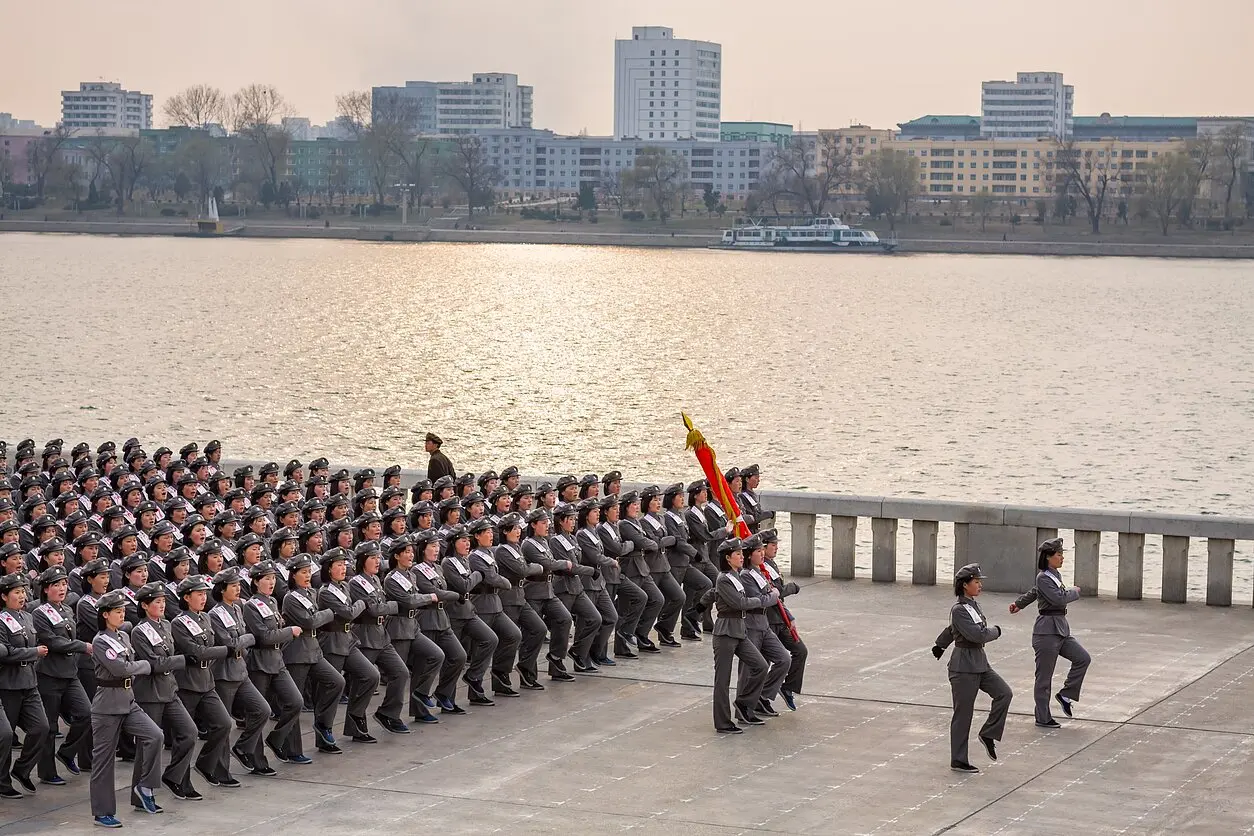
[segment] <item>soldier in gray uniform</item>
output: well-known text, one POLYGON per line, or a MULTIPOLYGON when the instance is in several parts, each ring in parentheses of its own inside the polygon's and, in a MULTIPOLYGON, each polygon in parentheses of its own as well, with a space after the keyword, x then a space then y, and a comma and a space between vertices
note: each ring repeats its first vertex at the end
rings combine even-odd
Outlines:
POLYGON ((437 676, 445 661, 444 651, 422 632, 419 625, 419 616, 422 610, 436 606, 441 602, 437 593, 420 593, 415 582, 414 569, 415 552, 412 538, 407 534, 393 540, 389 554, 391 569, 383 581, 383 589, 388 599, 398 604, 398 613, 388 620, 387 634, 395 650, 407 666, 411 690, 409 698, 410 716, 424 724, 438 723, 438 718, 431 714, 421 697, 430 698, 437 676))
POLYGON ((246 628, 256 639, 247 659, 248 676, 257 691, 275 710, 275 725, 265 740, 281 761, 288 761, 282 741, 286 741, 293 731, 298 729, 303 700, 284 662, 284 650, 287 644, 302 635, 303 629, 298 625, 285 626, 278 602, 273 595, 278 578, 278 567, 273 561, 265 560, 252 565, 249 578, 253 593, 241 607, 246 628))
POLYGON ((713 719, 716 732, 723 734, 739 734, 744 730, 733 721, 729 692, 733 658, 738 659, 741 667, 741 675, 738 681, 736 701, 736 716, 744 724, 763 725, 755 712, 769 666, 748 636, 745 622, 746 614, 774 604, 779 595, 773 590, 763 595, 754 595, 739 577, 744 561, 741 540, 731 537, 719 545, 719 567, 721 571, 714 585, 705 597, 713 599, 717 609, 713 633, 714 667, 713 719))
POLYGON ((237 789, 241 785, 222 765, 227 762, 232 723, 215 687, 213 664, 230 653, 228 647, 215 644, 213 627, 204 611, 211 587, 208 578, 198 575, 186 578, 179 583, 177 590, 182 612, 172 619, 171 627, 176 652, 185 657, 185 669, 175 672, 179 698, 199 729, 205 736, 205 741, 194 764, 195 768, 210 785, 237 789))
MULTIPOLYGON (((215 643, 227 647, 229 651, 225 657, 215 663, 214 672, 218 694, 229 713, 241 717, 244 723, 242 732, 230 752, 251 774, 267 777, 277 773, 267 763, 262 743, 265 723, 271 715, 271 708, 249 679, 245 653, 255 645, 256 637, 246 629, 240 604, 241 574, 237 567, 228 567, 215 575, 212 582, 211 598, 218 603, 211 609, 209 620, 214 632, 215 643)), ((219 771, 229 771, 229 763, 224 756, 219 771)))
POLYGON ((583 565, 580 548, 574 538, 578 512, 574 504, 566 503, 557 507, 555 517, 558 531, 548 538, 549 551, 557 561, 565 561, 572 567, 568 570, 555 572, 553 578, 554 591, 572 617, 574 624, 574 636, 568 654, 572 658, 575 671, 581 673, 595 673, 599 671, 590 659, 593 642, 601 630, 602 620, 599 611, 585 590, 585 583, 591 580, 597 568, 583 565))
MULTIPOLYGON (((616 630, 619 616, 612 595, 607 589, 606 579, 609 574, 618 577, 618 563, 616 558, 607 556, 597 529, 600 522, 600 499, 593 496, 581 500, 576 507, 577 515, 577 531, 575 538, 579 551, 579 560, 584 566, 593 570, 592 576, 584 579, 585 593, 596 608, 601 618, 601 626, 590 645, 589 658, 592 664, 599 666, 615 666, 616 662, 609 656, 609 643, 616 630)), ((590 485, 599 489, 599 482, 594 475, 590 485)))
MULTIPOLYGON (((344 677, 325 659, 318 636, 335 617, 331 610, 318 608, 316 595, 311 585, 313 558, 307 554, 299 554, 288 564, 290 587, 282 602, 282 615, 287 623, 301 628, 301 633, 283 647, 283 659, 298 692, 303 694, 308 683, 314 715, 315 746, 319 751, 329 754, 341 754, 332 730, 339 701, 345 686, 344 677)), ((285 739, 273 734, 266 739, 275 755, 289 763, 306 765, 312 762, 303 752, 298 716, 285 739)))
POLYGON ((160 757, 163 738, 162 731, 135 701, 132 688, 135 677, 151 674, 152 670, 148 662, 136 659, 127 634, 119 629, 126 620, 127 598, 117 589, 102 596, 97 603, 99 631, 93 640, 92 660, 95 666, 97 688, 92 705, 92 725, 93 747, 90 793, 91 811, 97 825, 116 828, 122 825, 116 818, 116 799, 114 783, 114 760, 121 735, 125 733, 135 738, 136 750, 132 779, 132 806, 150 814, 161 813, 154 794, 161 772, 160 757))
POLYGON ((954 579, 954 593, 958 600, 951 608, 949 625, 939 635, 932 650, 934 656, 939 659, 950 642, 955 644, 948 666, 953 702, 953 715, 950 728, 951 746, 951 770, 975 774, 980 771, 969 762, 968 743, 975 701, 979 690, 988 693, 993 700, 989 716, 978 734, 991 759, 997 759, 995 744, 1002 736, 1013 692, 1002 678, 991 668, 984 651, 984 644, 1001 637, 1001 628, 989 625, 976 600, 982 590, 982 574, 979 564, 968 564, 959 569, 954 579))
POLYGON ((661 646, 675 648, 683 646, 675 638, 675 630, 685 604, 684 590, 675 579, 669 554, 677 545, 677 538, 668 533, 663 513, 661 488, 650 486, 641 492, 641 507, 644 513, 640 520, 645 535, 657 543, 659 547, 656 551, 646 551, 645 556, 652 577, 664 600, 663 606, 657 616, 655 627, 661 646))
POLYGON ((642 652, 661 653, 660 648, 649 639, 648 634, 653 628, 665 602, 665 598, 655 582, 649 565, 649 555, 656 557, 661 545, 646 535, 640 521, 640 497, 633 491, 618 496, 620 517, 618 524, 618 532, 623 542, 631 544, 632 548, 620 561, 623 577, 636 585, 646 596, 646 603, 632 635, 635 647, 642 652))
MULTIPOLYGON (((362 654, 380 673, 387 681, 384 698, 374 716, 385 730, 394 734, 409 734, 411 729, 399 718, 409 692, 409 675, 408 668, 393 646, 387 630, 388 619, 398 613, 399 605, 386 597, 380 576, 381 554, 377 541, 367 541, 359 544, 354 551, 356 572, 349 584, 350 597, 355 602, 364 602, 367 606, 353 627, 362 654)), ((358 726, 365 728, 365 716, 355 719, 358 726)))
POLYGON ((344 725, 344 733, 357 743, 373 744, 377 742, 365 726, 365 715, 370 699, 380 680, 379 670, 361 653, 358 640, 352 631, 353 624, 366 610, 367 604, 364 600, 353 601, 346 580, 349 553, 340 548, 333 548, 322 555, 320 577, 322 585, 318 593, 318 606, 332 611, 335 619, 324 629, 319 631, 319 641, 327 661, 345 676, 348 704, 344 725))
POLYGON ((663 499, 665 531, 674 539, 673 545, 665 550, 675 581, 682 586, 685 598, 681 614, 680 631, 681 638, 699 642, 702 628, 703 610, 699 603, 706 591, 712 587, 712 582, 698 565, 704 553, 692 545, 685 509, 685 492, 683 483, 675 483, 665 490, 663 499))
POLYGON ((1078 701, 1091 656, 1071 634, 1067 617, 1067 605, 1080 599, 1080 587, 1065 587, 1059 571, 1064 561, 1063 542, 1059 537, 1042 542, 1038 548, 1038 573, 1034 588, 1021 595, 1009 608, 1013 615, 1036 601, 1038 608, 1038 616, 1033 629, 1032 645, 1035 652, 1035 721, 1037 726, 1050 729, 1062 727, 1051 715, 1050 695, 1054 670, 1059 656, 1070 661, 1071 665, 1063 687, 1054 697, 1068 718, 1073 717, 1073 703, 1078 701))
POLYGON ((528 562, 522 553, 521 546, 524 518, 515 512, 504 515, 498 525, 498 544, 495 553, 499 573, 512 584, 510 590, 502 590, 499 594, 504 611, 520 630, 521 638, 517 653, 521 688, 528 690, 544 690, 544 686, 538 681, 538 659, 547 631, 543 620, 527 603, 524 589, 530 582, 543 576, 545 571, 541 565, 528 562))
POLYGON ((427 709, 440 705, 442 713, 458 715, 467 713, 455 702, 458 678, 467 663, 467 653, 453 631, 447 608, 460 600, 460 594, 449 589, 439 565, 440 538, 436 531, 429 529, 415 534, 417 554, 421 561, 413 575, 419 593, 436 596, 437 604, 419 611, 419 626, 425 636, 437 645, 445 654, 434 696, 424 693, 412 693, 427 709))
POLYGON ((495 526, 488 518, 479 518, 468 524, 467 531, 473 540, 474 547, 468 556, 469 569, 481 575, 480 583, 471 590, 471 600, 477 615, 495 634, 498 641, 491 664, 491 678, 494 695, 500 697, 519 697, 519 692, 513 688, 511 678, 522 637, 521 629, 505 614, 501 594, 511 592, 514 585, 501 574, 494 552, 495 526))
POLYGON ((796 711, 795 695, 802 692, 805 668, 809 650, 799 636, 794 636, 795 624, 792 629, 785 621, 780 609, 785 599, 800 592, 800 587, 794 582, 785 582, 774 558, 778 550, 778 535, 775 529, 763 529, 758 535, 764 544, 765 552, 764 568, 781 597, 780 606, 766 608, 766 615, 772 631, 791 656, 788 674, 780 688, 780 693, 790 711, 796 711))
POLYGON ((551 575, 561 570, 568 572, 573 568, 567 560, 554 560, 547 542, 550 520, 546 509, 538 508, 528 514, 527 539, 523 542, 522 551, 524 557, 528 562, 543 567, 543 574, 528 582, 524 592, 527 602, 546 624, 550 634, 549 651, 547 656, 549 677, 555 681, 573 681, 574 677, 566 671, 563 661, 568 651, 572 620, 570 614, 555 593, 551 575))
POLYGON ((443 575, 449 589, 459 595, 458 601, 447 607, 453 630, 466 650, 469 661, 463 679, 469 686, 468 702, 473 705, 490 706, 495 703, 487 696, 482 683, 483 676, 488 671, 498 644, 497 636, 477 615, 469 594, 483 581, 482 573, 469 569, 470 537, 462 525, 452 525, 446 532, 444 543, 446 556, 441 564, 443 575))
POLYGON ((150 675, 134 677, 133 688, 136 701, 153 722, 164 730, 171 743, 170 761, 162 776, 162 782, 176 798, 187 800, 202 800, 190 780, 191 764, 198 733, 195 724, 178 697, 174 672, 186 668, 186 658, 175 651, 171 624, 165 619, 166 589, 159 581, 144 585, 137 594, 138 605, 144 617, 130 633, 136 660, 149 662, 151 669, 150 675))
POLYGON ((633 649, 636 642, 636 631, 648 601, 646 593, 624 574, 623 566, 634 549, 634 544, 623 540, 619 531, 620 500, 616 494, 608 494, 598 502, 602 520, 596 527, 596 533, 600 539, 603 552, 613 565, 604 570, 606 592, 613 602, 618 615, 618 622, 614 630, 614 655, 620 658, 637 658, 638 654, 633 649))
POLYGON ((12 776, 29 794, 36 791, 29 774, 44 755, 44 748, 51 745, 49 725, 38 688, 36 663, 48 656, 49 648, 38 641, 31 617, 24 609, 27 598, 25 575, 12 572, 0 578, 0 651, 0 773, 0 797, 21 798, 10 782, 10 758, 15 728, 21 727, 26 733, 22 753, 12 767, 12 776))
POLYGON ((46 718, 67 717, 70 726, 59 747, 54 746, 52 741, 44 747, 38 766, 40 781, 53 786, 66 783, 57 773, 56 760, 60 760, 72 774, 80 773, 75 758, 90 730, 91 720, 91 706, 78 678, 78 659, 89 654, 89 645, 78 639, 73 610, 67 605, 68 577, 63 566, 53 566, 42 572, 37 581, 44 601, 31 613, 37 644, 48 647, 48 654, 36 662, 35 669, 46 718))
MULTIPOLYGON (((770 666, 762 687, 760 701, 755 705, 756 713, 770 717, 778 716, 771 703, 789 672, 792 657, 782 644, 772 629, 767 613, 773 610, 778 614, 778 601, 760 611, 751 611, 746 614, 745 624, 748 636, 770 666)), ((758 534, 742 540, 742 552, 747 554, 745 565, 740 574, 748 594, 761 596, 770 591, 783 595, 772 582, 769 572, 765 571, 765 548, 758 534)), ((749 690, 743 678, 748 671, 743 665, 740 670, 741 679, 737 687, 738 693, 749 690)))

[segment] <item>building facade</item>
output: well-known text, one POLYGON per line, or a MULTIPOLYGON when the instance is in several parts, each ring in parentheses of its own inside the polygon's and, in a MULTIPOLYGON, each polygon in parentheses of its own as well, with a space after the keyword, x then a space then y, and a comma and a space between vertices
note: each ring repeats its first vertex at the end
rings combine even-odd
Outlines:
POLYGON ((793 126, 788 124, 769 122, 735 122, 721 121, 720 126, 720 141, 726 142, 733 141, 766 141, 774 143, 781 148, 787 145, 793 134, 793 126))
POLYGON ((77 130, 144 130, 152 127, 152 95, 134 91, 123 90, 117 82, 81 82, 78 91, 62 91, 62 124, 67 128, 77 130))
POLYGON ((615 98, 614 139, 719 141, 721 114, 721 44, 674 38, 672 29, 668 27, 633 27, 632 38, 615 40, 615 98))
POLYGON ((532 126, 534 92, 532 86, 519 84, 517 74, 499 73, 475 73, 470 81, 452 82, 408 81, 403 87, 391 86, 374 87, 371 91, 377 114, 382 106, 391 99, 399 99, 405 102, 412 116, 414 129, 420 135, 456 135, 511 128, 528 128, 532 126))
POLYGON ((982 86, 981 136, 997 140, 1010 140, 1051 138, 1065 140, 1071 137, 1073 125, 1073 86, 1063 84, 1062 73, 1046 72, 1020 72, 1014 81, 985 81, 982 86))
POLYGON ((898 124, 898 136, 903 139, 966 140, 978 139, 981 135, 981 120, 979 116, 959 115, 929 115, 898 124))

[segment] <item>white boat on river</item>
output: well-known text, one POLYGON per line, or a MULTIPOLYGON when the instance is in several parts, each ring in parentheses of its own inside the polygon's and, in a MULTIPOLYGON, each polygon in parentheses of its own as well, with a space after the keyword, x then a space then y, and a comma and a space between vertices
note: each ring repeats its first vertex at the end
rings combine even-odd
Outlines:
POLYGON ((831 214, 811 218, 807 223, 788 225, 768 225, 754 222, 723 231, 720 243, 712 246, 717 249, 762 250, 793 252, 850 252, 855 251, 892 252, 898 246, 895 240, 882 241, 874 231, 849 227, 831 214))

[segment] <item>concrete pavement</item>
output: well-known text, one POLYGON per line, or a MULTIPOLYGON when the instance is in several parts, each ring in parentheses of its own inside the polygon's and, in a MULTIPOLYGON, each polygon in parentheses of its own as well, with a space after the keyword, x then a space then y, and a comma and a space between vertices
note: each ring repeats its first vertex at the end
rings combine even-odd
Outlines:
MULTIPOLYGON (((1006 635, 988 648, 994 665, 1016 692, 999 762, 990 764, 977 742, 971 753, 982 775, 958 775, 948 769, 949 690, 944 664, 928 652, 952 601, 942 588, 816 580, 791 601, 811 654, 800 709, 732 738, 713 734, 709 692, 712 670, 709 641, 622 664, 605 672, 453 718, 403 737, 386 735, 374 747, 343 743, 346 753, 301 767, 278 764, 278 778, 241 777, 244 787, 233 791, 200 786, 205 802, 178 802, 159 790, 166 813, 152 818, 131 811, 124 791, 119 790, 120 814, 129 832, 149 834, 307 832, 357 834, 431 831, 449 833, 546 833, 733 834, 755 832, 846 834, 1033 834, 1254 833, 1254 765, 1254 611, 1087 598, 1071 608, 1072 631, 1094 657, 1076 719, 1049 733, 1032 724, 1032 613, 1008 615, 1009 595, 985 595, 981 604, 1006 635)), ((0 802, 0 833, 92 833, 83 776, 19 802, 0 802)), ((989 703, 983 696, 977 704, 977 728, 989 703)), ((118 764, 119 787, 130 769, 118 764)))

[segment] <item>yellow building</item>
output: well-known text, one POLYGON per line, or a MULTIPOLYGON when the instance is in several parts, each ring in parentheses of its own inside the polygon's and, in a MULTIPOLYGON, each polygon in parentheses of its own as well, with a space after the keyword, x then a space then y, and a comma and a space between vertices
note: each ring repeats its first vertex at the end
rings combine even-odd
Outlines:
POLYGON ((897 133, 891 129, 876 129, 863 125, 855 125, 844 129, 820 129, 817 133, 817 145, 821 149, 820 158, 825 167, 834 160, 847 167, 850 175, 838 186, 837 193, 843 195, 861 194, 860 178, 859 174, 866 156, 882 148, 891 146, 897 133))

